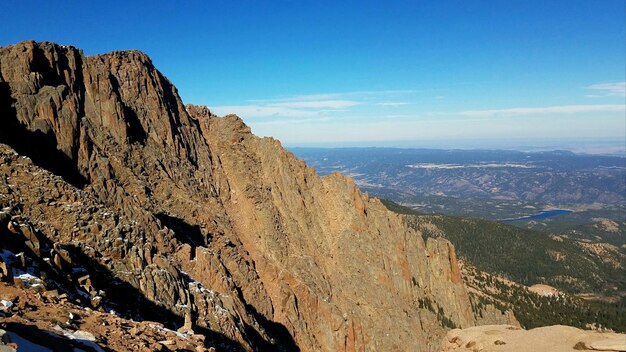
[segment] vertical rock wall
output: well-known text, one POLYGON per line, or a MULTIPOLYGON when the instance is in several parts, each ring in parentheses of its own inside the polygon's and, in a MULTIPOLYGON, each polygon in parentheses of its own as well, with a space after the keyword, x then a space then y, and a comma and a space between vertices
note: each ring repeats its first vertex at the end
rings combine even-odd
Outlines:
MULTIPOLYGON (((420 234, 408 228, 400 217, 389 212, 379 201, 361 193, 350 178, 337 174, 321 177, 272 139, 254 136, 238 116, 214 117, 205 107, 183 106, 175 88, 152 64, 147 56, 134 50, 86 57, 77 49, 49 43, 26 42, 0 49, 0 141, 33 160, 32 166, 63 177, 64 182, 47 182, 18 177, 12 195, 6 194, 3 202, 21 202, 21 208, 52 242, 92 248, 86 252, 116 279, 129 284, 147 299, 198 327, 219 333, 247 350, 357 351, 431 350, 445 333, 442 317, 460 328, 474 325, 468 297, 460 278, 453 247, 445 240, 423 240, 420 234), (77 220, 48 202, 38 202, 34 192, 54 192, 76 203, 87 204, 117 216, 115 221, 98 220, 101 229, 94 233, 72 229, 77 220)), ((3 168, 4 175, 12 175, 17 169, 3 168)))

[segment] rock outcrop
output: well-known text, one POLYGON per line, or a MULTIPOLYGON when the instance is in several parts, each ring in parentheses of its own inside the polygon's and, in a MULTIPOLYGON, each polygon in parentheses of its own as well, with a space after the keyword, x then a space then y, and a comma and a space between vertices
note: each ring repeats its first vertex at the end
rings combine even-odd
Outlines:
MULTIPOLYGON (((214 352, 216 347, 204 347, 207 337, 201 334, 181 333, 166 328, 160 323, 148 321, 137 322, 114 315, 85 308, 57 296, 39 294, 33 290, 26 290, 0 282, 0 313, 2 317, 0 323, 0 351, 55 351, 100 352, 107 350, 130 351, 168 351, 172 350, 214 352)), ((210 346, 212 341, 206 341, 210 346)))
MULTIPOLYGON (((436 350, 447 328, 474 326, 475 320, 451 243, 441 239, 424 241, 419 233, 407 227, 401 217, 391 213, 378 201, 360 192, 351 179, 336 173, 322 178, 271 138, 256 138, 238 116, 214 117, 206 107, 184 106, 173 85, 152 64, 142 52, 126 51, 86 57, 76 48, 48 43, 23 42, 0 50, 0 144, 0 205, 5 208, 0 226, 2 238, 0 244, 7 254, 24 250, 34 271, 42 280, 42 292, 56 290, 97 310, 114 310, 134 320, 150 319, 207 336, 205 345, 230 350, 375 351, 436 350)), ((11 257, 5 261, 4 280, 11 282, 23 267, 11 257)))

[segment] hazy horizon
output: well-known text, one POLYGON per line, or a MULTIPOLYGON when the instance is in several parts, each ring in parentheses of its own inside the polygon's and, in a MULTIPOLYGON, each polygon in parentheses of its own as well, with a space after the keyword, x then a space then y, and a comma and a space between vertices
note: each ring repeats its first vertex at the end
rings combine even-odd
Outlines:
POLYGON ((301 143, 282 143, 286 149, 309 148, 330 149, 341 148, 387 148, 410 149, 457 150, 505 150, 527 152, 560 151, 569 151, 578 154, 602 155, 626 157, 626 146, 622 139, 602 140, 580 140, 576 139, 564 140, 510 140, 495 139, 491 140, 434 140, 412 141, 382 141, 378 142, 364 141, 357 142, 301 143))

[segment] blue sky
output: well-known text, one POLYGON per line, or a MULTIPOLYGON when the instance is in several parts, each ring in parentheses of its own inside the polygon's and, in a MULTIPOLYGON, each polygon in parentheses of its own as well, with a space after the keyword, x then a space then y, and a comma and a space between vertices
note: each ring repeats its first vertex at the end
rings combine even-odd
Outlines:
POLYGON ((495 147, 509 143, 563 145, 586 141, 612 141, 619 146, 626 144, 625 80, 626 45, 625 4, 624 0, 578 1, 516 1, 289 1, 105 1, 97 2, 4 0, 0 6, 0 46, 27 39, 54 41, 83 48, 87 55, 122 49, 140 49, 151 56, 156 66, 177 86, 184 102, 207 105, 217 114, 238 113, 257 134, 279 138, 286 145, 476 146, 487 143, 495 147))

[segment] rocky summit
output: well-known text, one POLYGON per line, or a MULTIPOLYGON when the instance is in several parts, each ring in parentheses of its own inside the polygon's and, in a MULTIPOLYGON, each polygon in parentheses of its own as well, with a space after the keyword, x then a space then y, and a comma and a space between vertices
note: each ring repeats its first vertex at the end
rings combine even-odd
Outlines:
MULTIPOLYGON (((337 173, 322 177, 271 138, 257 138, 238 116, 216 117, 207 107, 184 105, 173 84, 154 67, 149 57, 139 51, 121 51, 89 57, 75 47, 28 41, 0 49, 0 294, 2 301, 0 327, 5 349, 33 342, 55 351, 66 345, 84 351, 101 350, 334 351, 438 351, 449 329, 476 326, 482 318, 474 316, 452 244, 443 239, 427 239, 405 224, 403 218, 387 210, 380 201, 360 192, 351 179, 337 173)), ((489 324, 515 323, 513 316, 492 310, 489 324)))

